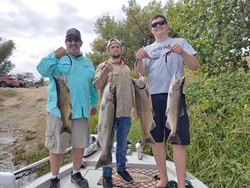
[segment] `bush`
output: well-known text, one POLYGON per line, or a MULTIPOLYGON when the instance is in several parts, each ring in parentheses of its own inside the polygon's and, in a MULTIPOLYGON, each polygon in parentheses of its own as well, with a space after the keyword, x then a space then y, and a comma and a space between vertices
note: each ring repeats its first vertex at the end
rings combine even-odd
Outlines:
POLYGON ((234 73, 226 73, 222 74, 217 77, 212 77, 208 79, 201 79, 192 83, 187 86, 187 100, 189 109, 191 126, 191 144, 188 148, 188 171, 190 172, 210 187, 248 187, 250 180, 250 152, 249 148, 250 144, 250 134, 249 130, 250 120, 250 73, 242 73, 236 72, 234 73))

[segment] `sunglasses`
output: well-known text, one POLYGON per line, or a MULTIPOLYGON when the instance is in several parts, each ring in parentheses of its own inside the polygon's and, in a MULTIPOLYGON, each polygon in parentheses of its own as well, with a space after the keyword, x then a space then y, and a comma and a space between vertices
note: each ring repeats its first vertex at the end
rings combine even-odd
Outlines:
POLYGON ((156 22, 151 24, 152 29, 153 28, 156 28, 158 25, 161 26, 167 23, 166 22, 165 20, 161 20, 163 21, 156 22))
POLYGON ((81 42, 81 39, 79 38, 66 38, 67 43, 68 42, 73 42, 71 41, 77 42, 81 42))

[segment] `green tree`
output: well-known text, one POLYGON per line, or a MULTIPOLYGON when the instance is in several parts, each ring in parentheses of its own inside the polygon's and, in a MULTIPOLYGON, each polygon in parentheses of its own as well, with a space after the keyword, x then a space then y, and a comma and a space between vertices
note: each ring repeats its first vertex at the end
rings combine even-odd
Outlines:
POLYGON ((159 2, 154 0, 142 8, 135 0, 128 0, 128 7, 123 6, 122 10, 125 12, 126 16, 124 20, 115 20, 115 18, 107 15, 97 20, 95 32, 99 35, 92 44, 92 52, 87 55, 93 60, 96 65, 103 61, 107 57, 106 48, 106 41, 111 38, 115 37, 124 42, 123 51, 123 57, 131 68, 135 60, 134 57, 135 52, 141 47, 152 43, 154 39, 150 31, 149 22, 151 17, 156 14, 162 14, 167 16, 170 27, 169 35, 186 38, 192 45, 197 50, 202 72, 206 77, 228 71, 235 71, 240 69, 247 70, 246 61, 242 59, 242 56, 249 55, 249 50, 243 53, 243 49, 249 49, 250 43, 250 26, 249 17, 250 3, 245 0, 230 0, 226 1, 220 0, 183 0, 177 2, 173 0, 166 1, 165 6, 159 2))
POLYGON ((247 50, 244 55, 242 49, 247 49, 250 44, 250 30, 249 13, 250 5, 249 1, 241 0, 230 0, 226 1, 220 0, 183 0, 168 7, 167 11, 169 21, 174 31, 178 32, 180 36, 189 39, 193 46, 198 52, 202 71, 205 75, 210 76, 214 74, 219 74, 226 71, 234 71, 240 69, 247 69, 246 62, 242 60, 242 56, 249 54, 247 50))
POLYGON ((13 49, 15 49, 15 43, 11 40, 7 40, 9 41, 2 42, 2 38, 0 38, 0 73, 2 74, 6 74, 10 72, 15 66, 16 65, 12 64, 10 60, 7 59, 12 55, 13 49))
POLYGON ((123 6, 122 10, 126 13, 126 19, 122 20, 117 20, 113 17, 106 15, 98 19, 95 25, 95 31, 98 35, 98 36, 91 45, 92 49, 92 52, 86 55, 94 62, 95 66, 105 60, 108 56, 106 47, 106 43, 109 39, 114 37, 122 41, 123 45, 123 58, 131 68, 132 68, 135 61, 134 57, 135 53, 139 48, 148 44, 153 41, 153 37, 149 29, 149 21, 151 17, 155 14, 160 12, 163 13, 163 9, 160 2, 153 1, 143 8, 134 0, 130 0, 128 7, 123 6))
POLYGON ((107 42, 110 38, 117 38, 122 41, 121 35, 123 28, 122 22, 118 20, 115 20, 115 18, 108 15, 105 15, 101 18, 97 19, 95 26, 95 31, 98 35, 98 36, 93 42, 91 45, 92 53, 88 53, 86 54, 93 62, 95 66, 104 61, 108 57, 107 52, 106 46, 107 42))

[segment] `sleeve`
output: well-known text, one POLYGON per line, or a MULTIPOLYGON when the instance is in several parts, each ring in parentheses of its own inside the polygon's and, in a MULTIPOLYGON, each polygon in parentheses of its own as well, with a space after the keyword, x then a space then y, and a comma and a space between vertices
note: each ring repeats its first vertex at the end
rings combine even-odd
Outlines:
POLYGON ((190 54, 195 55, 193 56, 197 55, 197 53, 187 41, 188 40, 183 39, 182 42, 182 46, 185 51, 190 54))
POLYGON ((105 63, 102 63, 99 65, 98 66, 95 73, 94 79, 93 83, 95 87, 96 84, 100 85, 101 89, 103 87, 107 80, 107 76, 105 76, 102 74, 104 66, 105 66, 105 63))
POLYGON ((52 76, 57 66, 59 60, 55 57, 55 53, 54 52, 48 55, 48 56, 43 58, 37 66, 37 70, 41 75, 45 77, 49 77, 52 76))
MULTIPOLYGON (((97 108, 98 98, 98 90, 94 87, 94 83, 92 79, 90 86, 90 106, 94 108, 97 108)), ((93 76, 94 78, 94 75, 93 76)))

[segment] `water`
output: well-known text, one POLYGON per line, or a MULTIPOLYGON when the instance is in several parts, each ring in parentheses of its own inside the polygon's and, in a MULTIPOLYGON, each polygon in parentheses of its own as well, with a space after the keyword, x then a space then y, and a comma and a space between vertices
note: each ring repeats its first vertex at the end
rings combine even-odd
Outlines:
MULTIPOLYGON (((12 162, 13 155, 12 154, 10 151, 11 151, 11 145, 14 143, 15 139, 8 135, 7 132, 2 129, 0 129, 0 171, 3 172, 13 172, 15 169, 14 164, 12 162)), ((6 188, 6 186, 0 185, 0 188, 6 188)), ((12 187, 10 186, 9 188, 12 188, 13 186, 12 187)))
POLYGON ((14 164, 12 163, 12 159, 13 157, 10 151, 11 150, 10 148, 13 143, 14 143, 15 139, 6 135, 6 132, 2 131, 0 131, 0 171, 7 171, 11 172, 15 170, 14 164))

